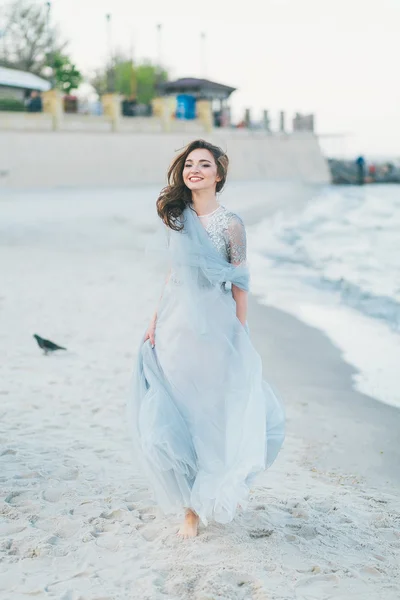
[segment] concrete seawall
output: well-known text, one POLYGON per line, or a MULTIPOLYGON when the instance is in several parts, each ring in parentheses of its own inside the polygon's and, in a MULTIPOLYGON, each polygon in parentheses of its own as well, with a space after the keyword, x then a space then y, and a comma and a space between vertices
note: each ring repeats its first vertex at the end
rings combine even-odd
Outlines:
POLYGON ((282 135, 240 130, 215 130, 211 133, 138 133, 72 132, 36 132, 0 131, 0 188, 9 189, 91 186, 126 186, 148 183, 163 183, 168 165, 175 153, 191 140, 202 137, 223 147, 228 153, 231 162, 230 178, 235 181, 281 179, 314 183, 322 183, 330 181, 329 169, 319 147, 317 137, 309 133, 282 135))

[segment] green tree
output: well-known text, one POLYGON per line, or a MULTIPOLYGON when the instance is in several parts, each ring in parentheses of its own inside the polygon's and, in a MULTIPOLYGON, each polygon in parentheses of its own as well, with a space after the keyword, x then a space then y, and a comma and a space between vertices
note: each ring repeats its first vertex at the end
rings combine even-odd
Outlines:
MULTIPOLYGON (((114 81, 111 83, 114 83, 115 91, 124 96, 129 98, 137 96, 137 89, 136 70, 133 61, 128 60, 121 56, 116 58, 114 62, 114 81)), ((108 75, 108 80, 110 80, 110 72, 108 75)))
POLYGON ((66 42, 60 41, 61 37, 57 27, 51 26, 49 22, 49 7, 43 2, 38 4, 33 0, 14 0, 2 8, 1 19, 3 23, 2 38, 0 46, 0 65, 31 72, 43 77, 48 62, 48 56, 61 53, 66 46, 66 42))
POLYGON ((168 75, 167 71, 160 68, 148 61, 135 65, 132 61, 123 56, 116 56, 113 62, 113 65, 102 69, 97 69, 90 81, 93 86, 100 96, 108 91, 114 91, 128 98, 136 98, 139 104, 149 104, 152 99, 157 95, 157 84, 168 80, 168 75))
POLYGON ((83 79, 81 74, 74 64, 71 61, 69 57, 60 53, 56 53, 55 55, 49 57, 49 63, 53 70, 53 76, 55 81, 55 85, 63 92, 70 95, 71 90, 78 88, 83 79))
POLYGON ((158 95, 157 85, 168 80, 168 75, 167 71, 153 65, 148 61, 147 61, 137 66, 136 71, 138 103, 148 104, 154 97, 158 95))

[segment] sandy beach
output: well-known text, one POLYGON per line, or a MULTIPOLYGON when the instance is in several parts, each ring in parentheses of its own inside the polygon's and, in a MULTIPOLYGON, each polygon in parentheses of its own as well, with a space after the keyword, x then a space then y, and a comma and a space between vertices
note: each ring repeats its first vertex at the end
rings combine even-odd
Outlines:
MULTIPOLYGON (((154 226, 154 204, 159 185, 129 189, 104 190, 64 190, 4 193, 0 199, 0 415, 0 599, 18 600, 27 598, 73 600, 396 600, 400 599, 400 411, 353 390, 353 367, 345 363, 339 350, 321 332, 276 309, 264 306, 253 296, 250 302, 249 321, 252 338, 263 359, 265 377, 279 390, 287 411, 287 438, 275 465, 258 479, 251 492, 248 510, 227 526, 212 524, 194 540, 182 541, 175 536, 179 521, 162 517, 143 478, 133 465, 125 407, 139 342, 161 287, 143 251, 154 226), (44 357, 32 336, 35 332, 66 347, 67 351, 44 357)), ((271 192, 266 183, 231 184, 223 195, 223 203, 240 213, 250 226, 285 203, 290 211, 307 201, 310 190, 288 185, 271 192)))

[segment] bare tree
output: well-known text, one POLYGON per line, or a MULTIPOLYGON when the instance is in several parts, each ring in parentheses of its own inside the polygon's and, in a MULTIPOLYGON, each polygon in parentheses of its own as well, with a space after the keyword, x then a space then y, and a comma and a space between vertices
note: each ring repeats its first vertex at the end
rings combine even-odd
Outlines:
POLYGON ((49 19, 50 3, 37 4, 31 0, 13 0, 2 10, 2 37, 0 45, 0 65, 23 70, 42 75, 46 66, 51 66, 51 57, 62 51, 67 44, 60 41, 60 35, 56 27, 50 26, 49 19))
POLYGON ((110 69, 106 67, 105 69, 98 68, 93 72, 89 78, 90 83, 97 93, 100 96, 104 94, 108 91, 108 76, 110 69))

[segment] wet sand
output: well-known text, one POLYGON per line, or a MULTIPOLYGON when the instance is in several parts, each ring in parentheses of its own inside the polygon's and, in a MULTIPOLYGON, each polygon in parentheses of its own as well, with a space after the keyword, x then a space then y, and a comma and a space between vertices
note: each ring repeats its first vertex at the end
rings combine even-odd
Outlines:
POLYGON ((400 410, 353 390, 352 377, 357 371, 343 360, 340 351, 334 346, 326 335, 318 330, 277 309, 260 304, 256 297, 250 300, 249 318, 252 338, 263 360, 265 376, 272 381, 285 399, 288 412, 288 430, 292 429, 295 434, 315 444, 315 463, 319 468, 333 470, 364 478, 369 484, 382 489, 393 486, 400 494, 400 446, 399 442, 400 420, 400 410))

